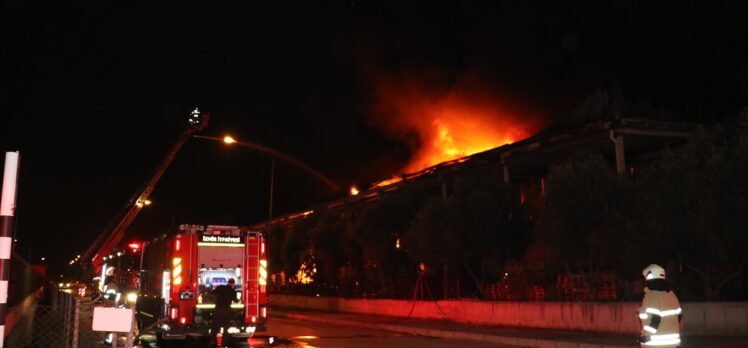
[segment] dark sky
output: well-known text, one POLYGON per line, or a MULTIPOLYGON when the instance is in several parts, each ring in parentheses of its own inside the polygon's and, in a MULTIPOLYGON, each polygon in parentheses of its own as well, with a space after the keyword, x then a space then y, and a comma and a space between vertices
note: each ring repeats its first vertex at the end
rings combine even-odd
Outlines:
MULTIPOLYGON (((656 105, 669 109, 685 121, 713 121, 732 115, 748 105, 746 5, 742 1, 678 2, 669 3, 620 0, 583 5, 575 1, 530 2, 522 1, 436 2, 384 1, 304 2, 300 4, 252 2, 244 7, 159 8, 102 1, 83 5, 4 1, 2 10, 0 151, 20 150, 22 159, 17 214, 18 252, 35 260, 44 255, 59 263, 81 253, 148 176, 182 130, 189 111, 197 106, 213 115, 205 135, 227 134, 285 152, 321 171, 344 187, 353 184, 364 185, 397 174, 421 140, 408 129, 395 132, 384 124, 400 115, 378 115, 382 89, 397 90, 401 82, 434 99, 458 89, 464 94, 487 94, 531 123, 547 125, 562 121, 585 98, 615 79, 656 105)), ((130 230, 137 235, 165 230, 174 214, 178 223, 251 224, 266 218, 270 158, 250 149, 226 147, 206 140, 190 139, 152 195, 155 204, 142 213, 130 230)), ((346 193, 330 191, 319 181, 289 164, 277 164, 275 212, 281 215, 346 193)))

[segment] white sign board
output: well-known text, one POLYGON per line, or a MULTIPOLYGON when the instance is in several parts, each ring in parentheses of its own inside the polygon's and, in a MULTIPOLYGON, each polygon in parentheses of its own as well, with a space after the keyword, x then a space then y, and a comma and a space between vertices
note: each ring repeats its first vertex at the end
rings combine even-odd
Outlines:
POLYGON ((130 332, 132 328, 133 313, 131 309, 123 308, 95 307, 94 310, 92 330, 96 331, 115 332, 130 332))

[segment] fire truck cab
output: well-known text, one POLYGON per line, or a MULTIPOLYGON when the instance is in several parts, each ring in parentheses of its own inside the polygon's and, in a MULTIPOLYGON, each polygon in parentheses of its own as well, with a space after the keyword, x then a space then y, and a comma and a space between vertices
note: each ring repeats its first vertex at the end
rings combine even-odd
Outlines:
POLYGON ((138 320, 141 327, 157 325, 156 336, 159 341, 182 340, 190 336, 208 336, 212 334, 215 303, 212 291, 218 286, 227 284, 232 277, 235 281, 235 300, 231 305, 234 316, 231 326, 222 335, 240 339, 251 337, 256 330, 264 330, 267 320, 267 268, 265 240, 261 232, 235 226, 195 225, 181 225, 177 233, 163 237, 144 249, 143 260, 141 295, 138 301, 138 320))

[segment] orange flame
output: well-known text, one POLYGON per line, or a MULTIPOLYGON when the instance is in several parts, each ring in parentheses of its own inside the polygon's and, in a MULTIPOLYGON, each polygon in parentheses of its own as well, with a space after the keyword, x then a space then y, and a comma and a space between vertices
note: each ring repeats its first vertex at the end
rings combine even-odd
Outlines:
POLYGON ((405 169, 406 172, 414 172, 436 164, 471 155, 526 138, 529 134, 520 128, 509 126, 502 129, 493 129, 491 122, 482 125, 479 118, 468 114, 462 114, 458 111, 443 117, 433 119, 431 132, 421 135, 429 140, 424 142, 409 164, 405 169))
MULTIPOLYGON (((396 137, 406 141, 411 147, 411 157, 409 163, 403 167, 401 172, 414 173, 443 162, 451 161, 480 152, 524 139, 540 129, 542 120, 537 116, 513 108, 510 102, 494 91, 476 75, 470 76, 459 76, 455 79, 443 79, 437 74, 426 73, 414 78, 389 76, 385 74, 377 76, 376 101, 372 115, 372 121, 396 137)), ((392 184, 401 180, 398 175, 373 185, 379 187, 392 184)))
POLYGON ((377 188, 386 186, 402 181, 402 178, 400 177, 393 177, 391 178, 380 181, 373 185, 373 188, 377 188))

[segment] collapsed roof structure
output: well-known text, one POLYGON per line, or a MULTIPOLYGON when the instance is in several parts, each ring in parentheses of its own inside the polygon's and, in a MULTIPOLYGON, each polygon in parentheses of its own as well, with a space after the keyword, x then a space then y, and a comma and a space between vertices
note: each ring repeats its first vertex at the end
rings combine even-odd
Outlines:
MULTIPOLYGON (((359 205, 374 201, 391 192, 427 186, 442 181, 442 190, 445 190, 444 183, 448 178, 461 176, 479 172, 493 172, 502 177, 506 184, 521 185, 527 183, 538 183, 546 177, 550 168, 571 158, 593 155, 600 155, 614 163, 617 172, 622 173, 646 164, 658 157, 661 150, 670 145, 680 143, 701 131, 701 126, 692 124, 658 121, 640 118, 623 118, 612 121, 605 121, 589 123, 581 127, 570 127, 558 126, 552 127, 526 139, 467 156, 440 163, 417 172, 403 174, 374 184, 367 190, 362 190, 357 194, 329 202, 315 205, 323 209, 338 209, 347 205, 359 205)), ((299 219, 303 219, 315 213, 315 208, 283 215, 254 225, 253 229, 268 229, 273 225, 290 223, 299 219)))

